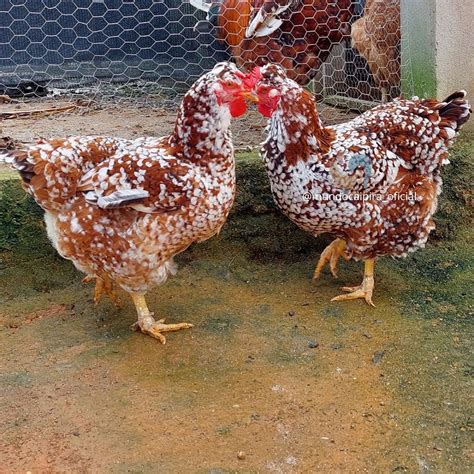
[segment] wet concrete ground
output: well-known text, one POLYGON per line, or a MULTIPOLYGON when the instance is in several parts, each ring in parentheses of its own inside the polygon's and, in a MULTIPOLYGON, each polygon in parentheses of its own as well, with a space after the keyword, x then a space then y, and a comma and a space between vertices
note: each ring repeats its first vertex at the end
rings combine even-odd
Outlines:
POLYGON ((469 472, 471 467, 469 401, 472 371, 468 317, 472 312, 469 286, 472 281, 472 251, 466 236, 455 244, 432 246, 414 260, 400 263, 384 259, 376 267, 375 309, 362 302, 329 303, 344 283, 358 283, 361 271, 357 263, 342 264, 338 281, 326 273, 320 283, 313 286, 310 279, 314 261, 256 263, 245 258, 237 247, 218 252, 219 240, 193 248, 182 260, 179 275, 149 296, 150 308, 169 321, 194 322, 195 328, 169 335, 166 347, 151 338, 128 330, 136 317, 130 301, 119 312, 106 299, 95 308, 91 302, 92 286, 80 283, 80 276, 67 261, 48 258, 4 269, 0 278, 1 298, 0 360, 2 390, 0 428, 3 437, 0 460, 5 472, 405 472, 469 472))

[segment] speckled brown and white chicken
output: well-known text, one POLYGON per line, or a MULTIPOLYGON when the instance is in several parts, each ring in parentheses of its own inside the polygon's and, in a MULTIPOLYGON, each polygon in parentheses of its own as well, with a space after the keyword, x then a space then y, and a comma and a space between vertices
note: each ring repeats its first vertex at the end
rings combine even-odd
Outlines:
POLYGON ((235 193, 235 170, 232 140, 229 128, 231 118, 245 113, 246 76, 230 63, 220 63, 196 82, 183 99, 172 135, 161 138, 139 138, 135 140, 92 136, 44 140, 27 149, 4 154, 2 160, 11 162, 21 175, 24 188, 45 211, 45 221, 49 238, 61 256, 72 261, 79 270, 96 279, 96 302, 104 291, 115 300, 112 284, 116 284, 130 294, 136 306, 139 319, 134 327, 166 343, 163 333, 191 327, 189 323, 169 324, 154 319, 146 304, 145 295, 152 287, 163 283, 177 270, 172 258, 194 242, 204 241, 219 232, 225 221, 232 205, 235 193))
POLYGON ((217 38, 228 46, 231 54, 239 66, 249 70, 256 66, 261 66, 270 62, 280 64, 291 78, 304 85, 310 81, 329 56, 332 46, 339 43, 345 38, 349 38, 350 28, 349 24, 353 17, 354 3, 350 0, 331 1, 327 0, 190 0, 194 6, 208 12, 208 21, 215 26, 217 38))
POLYGON ((267 138, 263 145, 262 156, 270 179, 273 196, 280 209, 298 226, 316 236, 325 232, 335 234, 338 238, 325 249, 316 268, 314 278, 318 278, 322 269, 328 262, 334 275, 339 257, 352 258, 365 261, 365 273, 362 286, 343 288, 348 294, 335 297, 334 301, 361 298, 372 304, 374 262, 377 257, 386 255, 402 257, 424 246, 434 225, 433 219, 442 185, 441 168, 448 163, 448 149, 460 128, 469 119, 471 111, 463 91, 456 92, 443 101, 414 98, 408 100, 400 99, 378 106, 349 122, 326 128, 320 121, 313 96, 295 82, 287 78, 283 70, 275 65, 267 65, 252 72, 258 80, 255 87, 260 112, 270 118, 267 138))

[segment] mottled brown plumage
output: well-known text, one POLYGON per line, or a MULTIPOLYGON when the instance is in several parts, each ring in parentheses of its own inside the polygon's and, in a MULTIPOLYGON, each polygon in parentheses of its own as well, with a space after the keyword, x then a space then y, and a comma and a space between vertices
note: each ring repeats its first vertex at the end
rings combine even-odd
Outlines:
POLYGON ((400 84, 400 0, 367 0, 363 17, 354 22, 351 29, 352 45, 366 60, 376 83, 381 89, 384 102, 394 94, 389 93, 393 90, 397 91, 400 84))
POLYGON ((149 289, 166 281, 169 275, 176 273, 173 257, 195 242, 203 241, 218 233, 225 221, 232 205, 235 193, 235 169, 232 141, 229 129, 231 118, 245 112, 244 95, 248 88, 245 75, 231 63, 221 63, 197 81, 183 99, 172 135, 161 138, 140 138, 133 140, 110 137, 74 137, 41 141, 27 149, 8 154, 7 158, 21 174, 25 190, 30 193, 44 210, 48 236, 59 253, 91 278, 98 278, 98 286, 111 295, 110 280, 132 295, 138 314, 137 328, 165 342, 163 332, 192 327, 187 323, 169 326, 154 320, 145 303, 144 295, 149 289))
MULTIPOLYGON (((345 244, 333 246, 327 256, 330 260, 332 254, 370 261, 383 255, 402 256, 424 246, 434 225, 432 218, 437 208, 437 200, 442 187, 441 166, 448 163, 448 149, 460 128, 469 118, 471 111, 463 91, 455 93, 442 102, 432 99, 399 99, 376 107, 349 122, 325 128, 317 115, 314 97, 295 82, 287 78, 282 69, 274 65, 268 65, 253 73, 260 77, 254 89, 260 100, 258 107, 263 114, 270 117, 268 136, 262 148, 262 156, 267 168, 275 201, 283 212, 301 228, 315 235, 325 232, 334 233, 345 244)), ((371 303, 371 291, 367 286, 353 291, 371 303)))

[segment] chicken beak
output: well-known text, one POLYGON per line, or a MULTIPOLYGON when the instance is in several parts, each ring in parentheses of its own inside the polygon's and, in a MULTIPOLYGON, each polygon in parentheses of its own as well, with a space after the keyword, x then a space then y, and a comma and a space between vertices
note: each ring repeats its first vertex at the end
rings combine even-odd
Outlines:
POLYGON ((257 103, 259 102, 259 98, 258 97, 254 92, 250 91, 242 91, 240 95, 244 98, 251 101, 252 102, 257 103))

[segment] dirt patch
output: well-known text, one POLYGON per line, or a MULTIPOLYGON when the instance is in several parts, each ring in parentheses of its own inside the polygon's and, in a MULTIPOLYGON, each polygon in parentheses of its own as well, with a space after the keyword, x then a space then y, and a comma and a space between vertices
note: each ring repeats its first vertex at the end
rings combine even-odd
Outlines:
MULTIPOLYGON (((142 136, 163 136, 171 133, 176 117, 177 105, 166 108, 160 108, 130 104, 125 103, 120 106, 106 106, 83 108, 75 112, 51 115, 44 117, 22 117, 3 121, 1 132, 3 136, 9 136, 19 141, 32 142, 38 138, 60 137, 74 135, 109 135, 132 139, 142 136)), ((238 148, 257 147, 263 139, 266 121, 256 110, 252 109, 244 116, 233 121, 232 128, 234 139, 234 146, 238 148)), ((348 120, 356 115, 353 113, 321 104, 321 115, 328 124, 337 123, 348 120)), ((29 101, 24 104, 17 105, 18 110, 42 107, 48 108, 58 105, 56 101, 47 102, 29 101)), ((8 105, 8 110, 16 111, 14 106, 8 105)))
POLYGON ((0 324, 3 324, 5 327, 13 329, 18 329, 25 325, 31 324, 32 322, 46 318, 56 318, 60 317, 65 318, 67 314, 67 310, 65 305, 52 305, 46 309, 32 312, 24 315, 20 314, 15 318, 9 317, 6 315, 0 313, 0 324))
MULTIPOLYGON (((363 468, 370 453, 383 439, 388 440, 387 430, 374 421, 386 417, 386 406, 390 406, 390 395, 379 381, 380 369, 371 363, 371 354, 383 344, 378 334, 369 343, 357 330, 347 334, 337 351, 333 342, 341 339, 331 335, 332 322, 315 331, 309 327, 321 324, 321 316, 314 313, 314 307, 301 307, 293 318, 287 316, 290 301, 275 302, 271 292, 265 296, 253 286, 235 282, 223 285, 208 277, 195 279, 187 268, 185 280, 165 296, 165 305, 151 297, 153 307, 169 314, 171 320, 192 319, 198 329, 172 336, 167 347, 158 346, 155 341, 126 331, 134 311, 128 305, 124 317, 100 320, 101 309, 97 310, 99 328, 92 327, 94 343, 83 333, 90 309, 73 321, 35 319, 34 326, 23 327, 21 331, 8 331, 8 341, 31 348, 20 359, 25 372, 10 377, 6 385, 16 400, 8 417, 9 446, 3 464, 16 469, 66 469, 111 470, 155 470, 191 473, 197 466, 204 471, 215 469, 252 469, 276 472, 363 468), (178 302, 195 298, 195 304, 185 308, 178 302), (311 349, 308 344, 311 339, 318 339, 318 348, 311 349), (48 336, 49 331, 58 331, 65 339, 59 342, 59 334, 48 336), (229 312, 228 301, 240 302, 229 312), (236 458, 239 451, 245 452, 245 460, 236 458), (111 330, 120 334, 106 336, 111 330)), ((299 300, 308 296, 294 284, 281 286, 299 300)))
MULTIPOLYGON (((313 262, 260 264, 237 257, 232 246, 211 258, 203 245, 201 253, 194 251, 192 260, 183 260, 178 276, 149 296, 149 304, 157 316, 167 317, 168 322, 191 321, 195 328, 170 335, 166 346, 128 329, 136 316, 129 300, 121 312, 105 301, 95 308, 91 303, 92 286, 81 283, 79 277, 66 287, 46 291, 41 287, 21 299, 7 289, 2 311, 12 319, 24 313, 25 307, 35 308, 34 314, 48 314, 17 329, 5 327, 0 331, 1 380, 4 392, 0 422, 4 439, 0 460, 6 471, 179 472, 415 472, 427 468, 441 472, 469 472, 468 379, 465 374, 469 340, 466 329, 446 314, 433 320, 404 311, 404 294, 412 285, 401 268, 383 262, 377 266, 376 309, 370 309, 362 302, 328 303, 343 283, 356 283, 360 278, 358 264, 346 264, 339 271, 344 280, 334 281, 326 274, 317 286, 310 285, 313 262), (74 304, 74 314, 65 318, 59 307, 74 304)), ((20 280, 15 294, 25 294, 20 280)), ((69 263, 63 262, 65 273, 69 275, 69 263)), ((422 288, 431 291, 429 278, 422 288)), ((439 284, 432 286, 432 293, 439 291, 439 284)))

